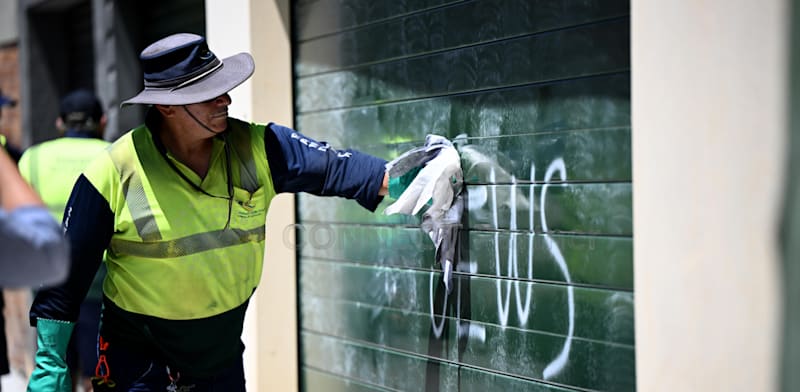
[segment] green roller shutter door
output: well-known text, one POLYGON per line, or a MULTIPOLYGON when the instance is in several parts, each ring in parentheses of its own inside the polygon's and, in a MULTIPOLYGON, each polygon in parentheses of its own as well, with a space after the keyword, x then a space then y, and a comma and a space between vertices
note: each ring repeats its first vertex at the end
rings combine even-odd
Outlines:
POLYGON ((386 200, 375 215, 346 200, 305 195, 298 196, 300 329, 301 385, 305 391, 366 390, 501 391, 635 390, 630 127, 630 22, 628 1, 543 1, 525 0, 437 1, 306 0, 293 3, 296 126, 301 132, 339 147, 352 147, 389 159, 422 142, 427 133, 467 137, 471 153, 491 163, 466 169, 468 208, 453 292, 446 294, 429 240, 418 230, 418 218, 380 215, 386 200))

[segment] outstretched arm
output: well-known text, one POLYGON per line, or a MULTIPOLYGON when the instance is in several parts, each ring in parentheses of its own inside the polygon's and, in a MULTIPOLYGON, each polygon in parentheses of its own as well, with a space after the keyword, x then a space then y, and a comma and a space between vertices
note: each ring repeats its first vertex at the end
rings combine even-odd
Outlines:
POLYGON ((355 200, 366 209, 374 211, 388 191, 388 183, 385 160, 352 149, 338 150, 323 142, 319 142, 307 137, 292 129, 273 123, 268 125, 265 134, 265 147, 276 192, 305 192, 322 196, 338 196, 355 200))

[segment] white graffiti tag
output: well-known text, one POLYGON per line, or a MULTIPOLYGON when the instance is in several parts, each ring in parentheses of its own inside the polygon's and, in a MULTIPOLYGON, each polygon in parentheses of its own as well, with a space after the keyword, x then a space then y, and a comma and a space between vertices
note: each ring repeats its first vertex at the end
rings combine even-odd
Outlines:
MULTIPOLYGON (((495 230, 493 242, 496 274, 498 278, 509 278, 496 280, 498 315, 500 326, 507 327, 511 310, 512 286, 515 294, 517 315, 521 325, 527 324, 533 305, 533 286, 528 283, 523 293, 520 287, 519 264, 517 248, 517 205, 517 179, 511 175, 511 189, 509 197, 510 212, 509 229, 512 233, 507 243, 506 274, 502 274, 499 227, 497 185, 490 185, 490 196, 483 194, 470 196, 470 209, 482 208, 486 203, 490 203, 492 214, 492 223, 495 230)), ((566 167, 562 157, 552 161, 545 172, 544 181, 539 197, 539 216, 546 248, 555 261, 566 283, 567 295, 568 326, 566 339, 560 352, 543 370, 543 379, 549 379, 559 374, 567 364, 574 334, 575 309, 574 290, 566 261, 556 241, 550 236, 545 212, 547 193, 555 174, 562 183, 567 179, 566 167)), ((531 165, 527 200, 529 213, 528 219, 529 229, 533 231, 535 212, 535 190, 534 183, 536 176, 535 166, 531 165)), ((434 275, 431 271, 430 292, 430 312, 433 331, 437 338, 442 336, 446 316, 442 313, 441 322, 437 324, 434 316, 433 291, 434 275)), ((486 339, 485 327, 471 324, 466 331, 459 322, 459 336, 468 336, 482 342, 486 339)), ((533 280, 534 235, 528 235, 527 280, 533 280)), ((488 172, 490 184, 494 184, 497 178, 493 168, 488 172)), ((470 265, 458 269, 475 273, 477 266, 470 265)), ((445 293, 443 313, 446 313, 448 297, 445 293)), ((526 196, 522 195, 518 197, 524 200, 526 196)), ((460 304, 456 308, 460 314, 460 304)), ((458 313, 455 319, 460 320, 458 313)))

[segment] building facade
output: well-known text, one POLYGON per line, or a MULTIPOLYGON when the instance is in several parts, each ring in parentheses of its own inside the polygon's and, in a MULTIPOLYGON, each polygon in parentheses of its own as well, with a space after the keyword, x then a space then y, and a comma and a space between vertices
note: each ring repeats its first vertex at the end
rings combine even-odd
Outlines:
POLYGON ((140 89, 137 54, 146 43, 174 31, 207 33, 212 50, 221 56, 249 50, 258 64, 253 79, 234 91, 231 115, 253 121, 283 123, 335 146, 355 148, 390 159, 434 133, 460 140, 468 198, 453 292, 444 291, 429 241, 422 235, 417 218, 365 213, 350 202, 306 196, 276 198, 268 219, 268 247, 263 279, 251 304, 245 332, 247 378, 249 390, 643 390, 778 390, 781 347, 781 266, 780 238, 789 134, 790 4, 776 0, 754 6, 748 2, 539 1, 449 0, 392 2, 351 0, 249 1, 19 1, 19 51, 23 145, 55 136, 51 119, 59 94, 78 86, 94 87, 110 110, 112 139, 143 119, 139 109, 117 110, 119 102, 140 89))

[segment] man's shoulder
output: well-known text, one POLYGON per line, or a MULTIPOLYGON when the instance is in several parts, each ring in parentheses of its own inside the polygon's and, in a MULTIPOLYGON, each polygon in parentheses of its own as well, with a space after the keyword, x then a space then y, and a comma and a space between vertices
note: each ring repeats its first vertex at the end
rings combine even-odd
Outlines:
POLYGON ((104 149, 112 143, 101 139, 91 138, 76 138, 62 137, 37 144, 30 147, 24 152, 23 156, 31 156, 35 154, 39 156, 54 156, 91 153, 104 149))
MULTIPOLYGON (((95 148, 106 147, 112 143, 103 139, 95 138, 62 138, 62 143, 77 146, 85 146, 88 148, 95 148)), ((57 139, 52 142, 58 141, 57 139)))
POLYGON ((62 138, 55 138, 57 139, 52 139, 44 141, 34 144, 27 148, 23 154, 24 155, 29 154, 33 152, 39 150, 46 150, 52 146, 56 146, 61 142, 62 138))
POLYGON ((107 145, 111 143, 99 138, 90 137, 59 137, 38 143, 28 148, 28 150, 35 149, 42 149, 55 148, 66 145, 77 145, 84 144, 88 145, 103 144, 107 145))
POLYGON ((262 129, 267 125, 253 122, 247 121, 232 117, 229 117, 228 122, 229 120, 229 126, 234 129, 242 129, 257 130, 262 129))
POLYGON ((252 122, 249 122, 234 118, 229 118, 229 134, 235 138, 248 137, 251 141, 262 140, 263 142, 266 124, 260 124, 252 122))

